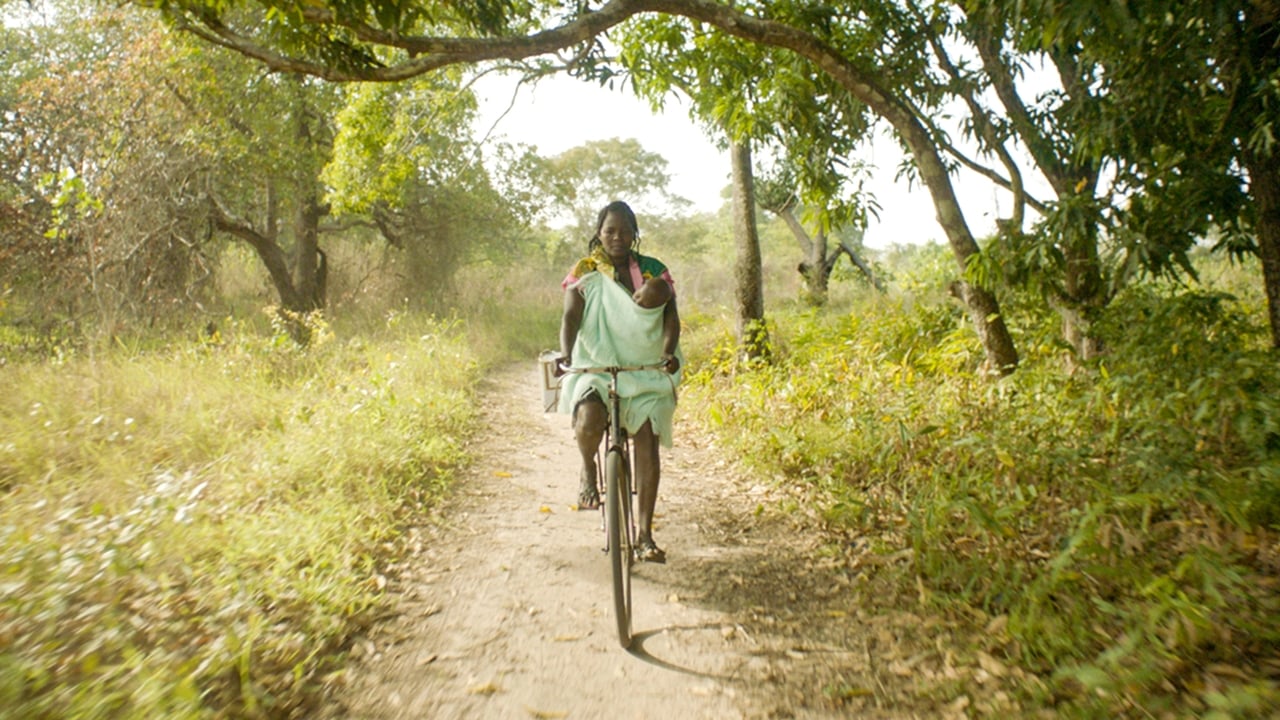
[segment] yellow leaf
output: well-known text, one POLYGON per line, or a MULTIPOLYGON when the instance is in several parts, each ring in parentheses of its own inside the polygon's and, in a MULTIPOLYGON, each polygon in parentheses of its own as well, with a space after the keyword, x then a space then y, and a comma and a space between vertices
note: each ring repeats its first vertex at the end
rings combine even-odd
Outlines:
POLYGON ((539 511, 543 513, 549 514, 552 513, 552 509, 546 505, 541 505, 539 511))
POLYGON ((503 471, 495 471, 494 474, 495 477, 504 478, 510 478, 514 476, 511 473, 503 471))
POLYGON ((468 689, 468 693, 475 695, 491 695, 497 693, 500 689, 495 683, 490 682, 480 685, 474 686, 468 689))
POLYGON ((568 717, 568 713, 564 711, 546 711, 533 709, 526 706, 526 710, 530 713, 532 717, 538 720, 556 720, 568 717))
POLYGON ((997 448, 995 452, 1000 463, 1005 466, 1011 468, 1015 467, 1016 463, 1013 457, 1005 450, 997 448))

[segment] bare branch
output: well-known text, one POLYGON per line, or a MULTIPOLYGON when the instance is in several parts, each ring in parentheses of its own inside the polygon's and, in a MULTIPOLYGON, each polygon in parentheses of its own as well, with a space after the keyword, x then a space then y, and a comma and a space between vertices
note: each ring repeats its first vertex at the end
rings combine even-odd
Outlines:
POLYGON ((974 31, 970 37, 978 52, 993 88, 1009 116, 1011 123, 1038 166, 1060 197, 1068 194, 1075 183, 1068 177, 1069 173, 1053 149, 1052 142, 1041 133, 1019 93, 1012 73, 1001 57, 999 41, 992 34, 989 27, 979 19, 973 18, 974 31))

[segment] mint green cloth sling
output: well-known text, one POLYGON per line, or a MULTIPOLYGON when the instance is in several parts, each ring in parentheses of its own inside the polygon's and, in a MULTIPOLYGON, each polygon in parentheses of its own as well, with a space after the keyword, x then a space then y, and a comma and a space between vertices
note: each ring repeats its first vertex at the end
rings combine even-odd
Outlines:
MULTIPOLYGON (((582 291, 585 301, 582 323, 572 352, 573 364, 578 367, 643 365, 661 362, 662 352, 663 307, 647 309, 636 304, 624 286, 594 270, 582 277, 568 292, 582 291)), ((672 447, 672 424, 676 400, 675 389, 681 378, 681 370, 673 375, 660 370, 620 373, 618 383, 623 427, 633 436, 648 420, 663 446, 672 447)), ((607 402, 610 377, 605 374, 573 374, 564 376, 561 387, 559 412, 571 414, 576 404, 593 389, 607 402)), ((677 349, 677 355, 683 369, 683 358, 677 349)))

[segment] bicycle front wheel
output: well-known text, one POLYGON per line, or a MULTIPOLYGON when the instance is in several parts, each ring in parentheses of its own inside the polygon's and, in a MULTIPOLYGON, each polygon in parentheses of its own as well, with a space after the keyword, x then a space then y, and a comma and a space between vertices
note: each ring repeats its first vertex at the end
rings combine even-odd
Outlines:
POLYGON ((609 451, 606 458, 606 487, 605 518, 608 547, 612 572, 614 605, 619 641, 623 648, 630 648, 632 641, 632 629, 631 572, 634 555, 632 530, 630 525, 631 507, 629 475, 623 453, 615 449, 609 451))

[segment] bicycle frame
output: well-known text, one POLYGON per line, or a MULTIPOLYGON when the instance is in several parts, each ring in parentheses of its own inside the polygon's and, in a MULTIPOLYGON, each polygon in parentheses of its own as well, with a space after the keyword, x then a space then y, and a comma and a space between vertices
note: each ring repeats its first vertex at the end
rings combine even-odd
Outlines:
POLYGON ((632 641, 632 615, 630 582, 636 538, 635 515, 631 485, 632 472, 627 433, 622 425, 620 406, 621 399, 617 391, 619 373, 632 371, 663 370, 665 364, 652 365, 567 368, 566 373, 608 374, 610 378, 606 408, 609 418, 608 432, 602 440, 603 452, 598 454, 597 488, 602 499, 601 509, 608 553, 612 570, 615 612, 619 641, 623 648, 629 648, 632 641))

